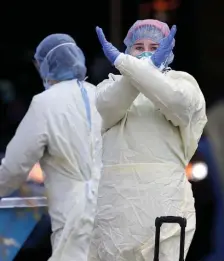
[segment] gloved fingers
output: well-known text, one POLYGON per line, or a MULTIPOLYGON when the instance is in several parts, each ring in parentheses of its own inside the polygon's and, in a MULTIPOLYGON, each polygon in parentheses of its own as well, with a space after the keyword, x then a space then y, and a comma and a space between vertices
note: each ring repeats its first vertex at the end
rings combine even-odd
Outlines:
POLYGON ((174 47, 175 43, 174 39, 177 29, 175 24, 174 26, 172 26, 171 30, 169 35, 161 40, 160 44, 156 51, 156 53, 158 53, 163 50, 167 50, 172 51, 172 50, 174 47))
POLYGON ((177 31, 177 29, 176 25, 173 25, 171 29, 170 33, 167 38, 167 44, 170 45, 172 44, 177 31))
POLYGON ((107 41, 102 29, 101 28, 97 26, 96 28, 96 32, 99 40, 102 46, 104 46, 105 43, 107 43, 107 41))

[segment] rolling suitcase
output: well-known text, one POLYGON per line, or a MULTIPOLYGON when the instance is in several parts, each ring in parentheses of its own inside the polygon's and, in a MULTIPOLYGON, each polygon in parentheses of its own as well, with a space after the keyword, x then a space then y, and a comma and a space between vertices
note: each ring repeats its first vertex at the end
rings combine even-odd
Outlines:
MULTIPOLYGON (((186 218, 179 217, 173 216, 163 216, 161 217, 157 217, 155 221, 156 232, 155 235, 155 240, 154 257, 153 261, 159 261, 159 254, 160 236, 160 229, 163 223, 175 223, 179 224, 181 229, 180 240, 179 257, 179 261, 184 261, 184 254, 185 236, 185 230, 187 222, 186 218)), ((174 259, 173 261, 175 261, 174 259)))

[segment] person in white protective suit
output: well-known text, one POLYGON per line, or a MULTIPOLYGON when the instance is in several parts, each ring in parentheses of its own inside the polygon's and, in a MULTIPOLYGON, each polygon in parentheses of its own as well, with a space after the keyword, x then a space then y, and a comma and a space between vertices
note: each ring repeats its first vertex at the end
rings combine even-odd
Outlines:
POLYGON ((7 147, 6 153, 0 168, 0 197, 7 195, 19 187, 27 178, 28 174, 36 162, 40 161, 40 164, 45 176, 45 184, 52 227, 52 244, 53 252, 50 261, 86 261, 94 222, 97 199, 98 186, 101 170, 101 118, 95 107, 95 87, 84 81, 86 73, 85 58, 81 50, 70 36, 65 34, 54 34, 45 38, 36 49, 35 61, 46 90, 34 97, 27 113, 20 124, 15 135, 7 147))
MULTIPOLYGON (((195 79, 189 74, 184 72, 171 70, 168 66, 173 60, 174 37, 176 32, 176 26, 172 27, 171 32, 166 24, 155 20, 143 20, 135 23, 129 31, 124 41, 127 47, 126 54, 120 52, 110 43, 106 39, 101 28, 96 28, 97 34, 105 55, 114 66, 120 71, 121 75, 114 75, 110 74, 108 79, 99 84, 97 90, 96 106, 103 120, 103 171, 99 187, 97 212, 88 261, 152 261, 154 252, 155 218, 161 216, 179 216, 187 218, 185 253, 185 257, 195 231, 195 214, 194 201, 190 184, 185 176, 185 168, 195 151, 207 120, 205 101, 202 93, 195 79)), ((178 260, 179 251, 180 229, 178 224, 165 224, 161 228, 160 261, 171 261, 178 260)))

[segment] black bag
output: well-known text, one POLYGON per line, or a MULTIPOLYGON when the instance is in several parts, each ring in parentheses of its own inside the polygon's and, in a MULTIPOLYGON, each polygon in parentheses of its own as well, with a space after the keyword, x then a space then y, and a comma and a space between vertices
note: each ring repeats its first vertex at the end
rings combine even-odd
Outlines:
MULTIPOLYGON (((181 228, 180 243, 179 261, 184 261, 184 254, 185 236, 185 230, 187 222, 186 218, 179 217, 173 216, 163 216, 161 217, 157 217, 155 221, 156 232, 155 235, 155 244, 154 253, 154 257, 153 261, 159 261, 159 254, 160 236, 160 229, 163 223, 177 223, 179 224, 181 228)), ((175 261, 174 259, 173 261, 175 261)))

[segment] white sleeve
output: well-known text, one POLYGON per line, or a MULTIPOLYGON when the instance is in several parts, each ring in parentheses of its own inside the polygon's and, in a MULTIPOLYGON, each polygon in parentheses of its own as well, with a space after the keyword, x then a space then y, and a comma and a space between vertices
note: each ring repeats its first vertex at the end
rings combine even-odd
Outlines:
POLYGON ((176 126, 186 127, 191 121, 196 111, 197 113, 197 119, 204 117, 204 113, 205 103, 203 95, 195 79, 190 75, 184 72, 171 71, 166 73, 166 75, 159 71, 153 64, 146 60, 141 60, 129 55, 120 54, 115 62, 115 66, 121 73, 123 75, 129 78, 132 84, 142 93, 153 102, 156 107, 161 110, 166 119, 171 121, 176 126))
POLYGON ((136 88, 132 86, 128 78, 122 75, 118 80, 114 80, 113 75, 109 75, 110 77, 109 79, 105 80, 97 86, 96 101, 96 105, 97 109, 101 116, 103 121, 103 129, 108 129, 116 124, 123 118, 133 102, 136 98, 140 92, 136 88))
POLYGON ((43 108, 41 103, 34 98, 30 106, 28 111, 23 119, 20 124, 14 136, 8 145, 6 151, 5 157, 2 161, 0 168, 0 197, 2 197, 11 194, 14 190, 18 189, 23 182, 27 179, 29 173, 32 168, 39 160, 43 155, 45 147, 47 143, 46 120, 44 114, 43 108))

